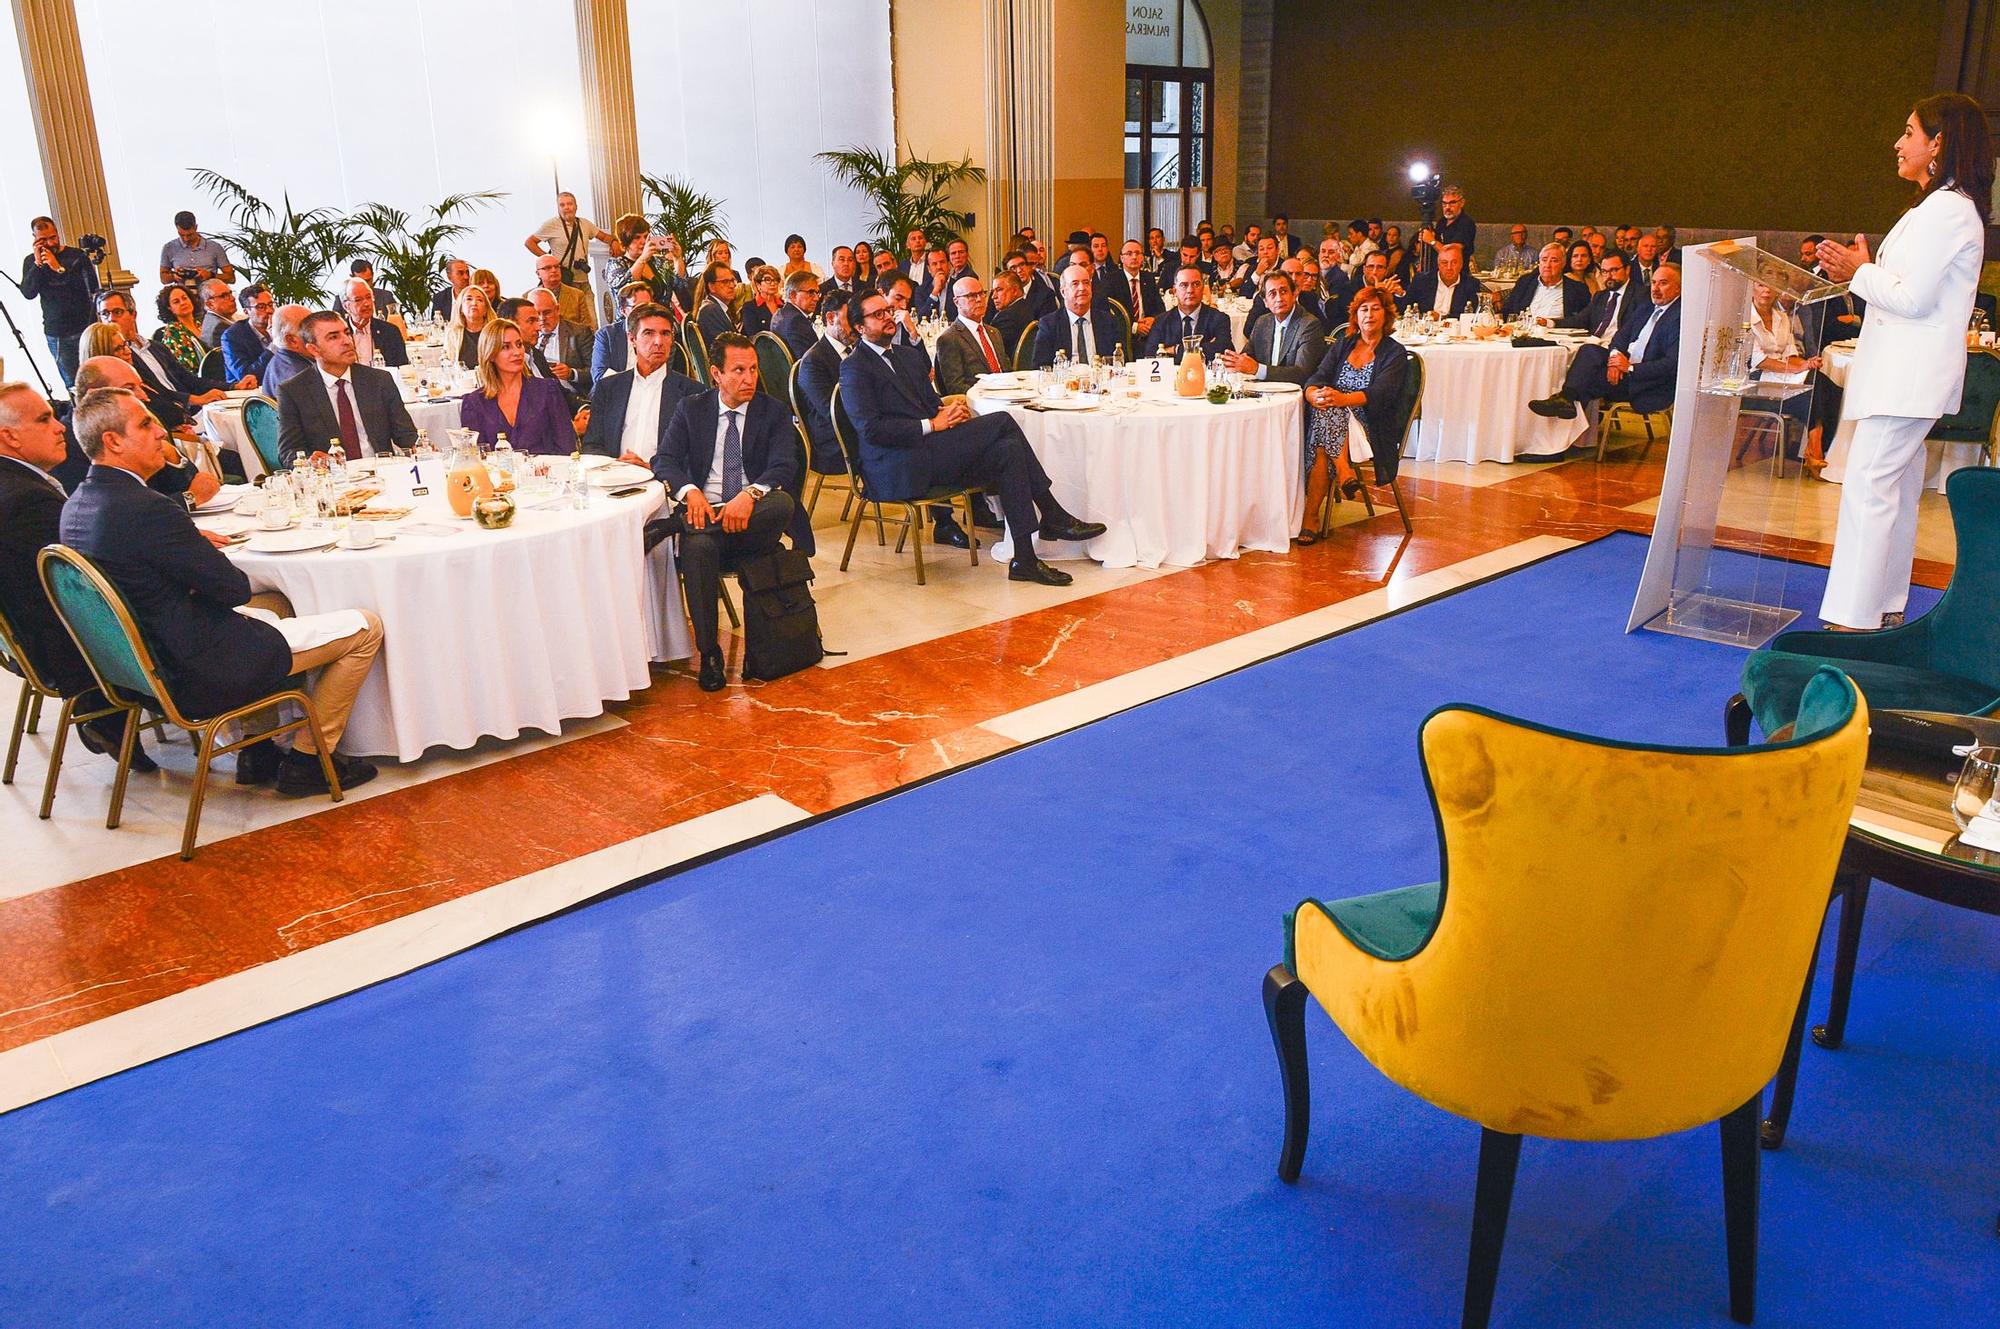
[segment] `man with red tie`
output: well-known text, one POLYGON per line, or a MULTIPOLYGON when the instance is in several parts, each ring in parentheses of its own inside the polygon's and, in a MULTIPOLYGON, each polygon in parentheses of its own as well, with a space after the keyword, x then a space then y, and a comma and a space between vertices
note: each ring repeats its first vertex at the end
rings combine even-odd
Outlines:
POLYGON ((1155 318, 1164 312, 1164 301, 1156 279, 1145 267, 1145 254, 1137 240, 1127 240, 1120 251, 1120 270, 1112 284, 1111 297, 1124 304, 1131 319, 1134 344, 1140 344, 1150 334, 1155 318))
POLYGON ((978 276, 968 276, 959 279, 952 289, 958 315, 948 330, 939 337, 936 350, 935 377, 939 393, 945 397, 967 392, 980 374, 1001 372, 1011 367, 1006 357, 1009 352, 996 331, 984 321, 987 311, 988 291, 978 276))

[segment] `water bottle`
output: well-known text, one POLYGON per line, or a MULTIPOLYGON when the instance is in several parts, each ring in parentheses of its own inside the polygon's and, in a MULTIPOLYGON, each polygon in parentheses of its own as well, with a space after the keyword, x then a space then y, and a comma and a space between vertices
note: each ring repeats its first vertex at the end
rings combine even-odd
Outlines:
POLYGON ((329 479, 336 483, 343 482, 347 479, 347 459, 345 450, 338 436, 329 439, 327 451, 328 459, 327 475, 329 479))
POLYGON ((589 497, 587 478, 587 469, 584 465, 581 448, 572 453, 569 481, 571 496, 571 507, 575 510, 583 510, 588 507, 589 497))
POLYGON ((379 349, 371 355, 371 366, 376 369, 381 370, 386 369, 386 362, 383 354, 379 349))

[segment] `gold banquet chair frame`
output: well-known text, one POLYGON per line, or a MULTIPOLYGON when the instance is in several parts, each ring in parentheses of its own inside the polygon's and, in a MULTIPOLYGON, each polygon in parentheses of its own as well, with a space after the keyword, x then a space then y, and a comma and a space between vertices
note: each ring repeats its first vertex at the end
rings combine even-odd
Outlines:
POLYGON ((882 507, 886 504, 900 505, 904 513, 895 548, 899 555, 908 542, 914 555, 917 584, 927 584, 923 548, 925 537, 924 510, 931 505, 963 505, 971 566, 977 567, 979 542, 974 516, 974 500, 983 492, 976 487, 936 487, 925 494, 905 499, 879 499, 873 496, 861 466, 858 447, 851 436, 852 423, 841 400, 841 388, 835 387, 830 404, 835 434, 855 487, 856 504, 850 521, 847 539, 839 569, 846 572, 858 533, 870 507, 874 508, 879 531, 882 521, 882 507))
POLYGON ((117 829, 139 729, 142 708, 153 705, 163 713, 160 722, 187 730, 196 739, 197 755, 180 851, 182 861, 193 858, 211 761, 265 739, 300 730, 311 732, 332 802, 345 799, 311 698, 300 688, 286 688, 209 718, 187 717, 175 702, 122 595, 85 555, 60 544, 44 547, 36 560, 45 591, 115 712, 125 712, 125 728, 106 826, 117 829), (298 703, 302 716, 217 747, 216 734, 222 726, 287 702, 298 703))

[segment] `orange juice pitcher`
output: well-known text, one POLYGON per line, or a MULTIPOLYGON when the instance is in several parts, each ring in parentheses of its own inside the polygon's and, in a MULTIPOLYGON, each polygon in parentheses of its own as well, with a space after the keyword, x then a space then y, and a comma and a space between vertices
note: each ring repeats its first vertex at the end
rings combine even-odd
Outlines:
POLYGON ((1186 397, 1201 397, 1206 391, 1206 374, 1200 338, 1188 338, 1183 344, 1175 378, 1175 390, 1178 395, 1186 397))

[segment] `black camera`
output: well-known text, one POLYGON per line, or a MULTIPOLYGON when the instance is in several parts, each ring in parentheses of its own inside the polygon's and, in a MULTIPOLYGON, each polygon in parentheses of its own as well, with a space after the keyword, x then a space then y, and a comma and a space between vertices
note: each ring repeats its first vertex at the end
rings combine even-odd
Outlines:
POLYGON ((78 238, 78 247, 83 251, 88 262, 94 265, 101 264, 106 258, 107 242, 104 236, 91 233, 86 233, 78 238))
POLYGON ((1424 229, 1434 230, 1442 191, 1442 177, 1432 169, 1428 163, 1420 161, 1410 165, 1411 196, 1421 209, 1424 229))

